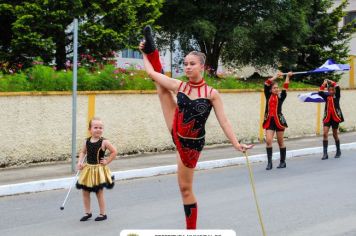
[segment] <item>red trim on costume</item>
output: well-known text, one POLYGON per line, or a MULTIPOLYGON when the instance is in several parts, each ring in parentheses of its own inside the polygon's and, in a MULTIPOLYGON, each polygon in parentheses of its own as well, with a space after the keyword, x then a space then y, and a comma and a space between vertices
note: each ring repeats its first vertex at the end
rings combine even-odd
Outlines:
POLYGON ((327 105, 326 110, 327 108, 326 114, 327 114, 324 120, 323 119, 323 123, 326 123, 330 121, 331 114, 330 109, 329 98, 328 96, 326 103, 327 101, 327 105))
POLYGON ((180 130, 181 131, 183 136, 187 137, 192 136, 196 136, 195 131, 189 130, 188 129, 189 126, 193 125, 192 127, 194 126, 194 122, 193 124, 188 123, 183 125, 183 113, 180 114, 178 108, 176 108, 175 114, 173 122, 172 133, 173 139, 182 162, 186 167, 191 168, 195 168, 196 165, 198 161, 200 154, 200 152, 193 149, 185 148, 182 147, 178 136, 178 130, 180 130), (182 123, 182 125, 179 124, 182 123))
POLYGON ((326 123, 330 121, 330 119, 332 119, 337 122, 341 122, 341 118, 338 115, 335 108, 334 101, 334 100, 332 96, 328 96, 327 99, 327 115, 323 121, 323 123, 326 123))
POLYGON ((183 81, 182 81, 179 86, 178 91, 180 91, 182 84, 183 86, 183 81))
POLYGON ((268 117, 266 121, 263 125, 263 129, 267 129, 270 125, 271 118, 268 114, 268 117))
POLYGON ((341 122, 341 119, 338 115, 335 108, 334 101, 333 99, 332 104, 332 113, 333 119, 334 117, 337 122, 341 122))
POLYGON ((200 129, 193 130, 195 123, 195 119, 193 119, 187 123, 184 123, 183 116, 183 112, 179 112, 178 114, 177 125, 177 133, 182 136, 184 137, 191 138, 197 138, 199 134, 200 130, 200 129))
POLYGON ((273 82, 269 79, 268 78, 265 82, 266 85, 270 86, 272 83, 273 82))
POLYGON ((205 89, 204 87, 205 93, 205 98, 207 98, 207 84, 205 84, 205 89))
POLYGON ((266 121, 263 126, 264 129, 266 129, 270 126, 271 118, 274 117, 275 122, 278 129, 285 129, 285 128, 280 122, 278 116, 278 99, 277 95, 271 95, 271 96, 268 101, 268 107, 269 105, 268 113, 268 117, 266 121))
POLYGON ((289 83, 284 83, 283 86, 283 88, 287 90, 289 87, 289 83))
POLYGON ((277 109, 274 111, 276 112, 275 115, 275 120, 276 126, 280 129, 285 129, 285 127, 281 124, 279 119, 278 116, 277 112, 279 100, 278 99, 277 97, 276 107, 277 109))
POLYGON ((200 99, 201 95, 200 88, 202 87, 199 87, 198 90, 198 96, 200 99))
POLYGON ((150 62, 152 65, 155 71, 161 73, 162 71, 162 66, 160 61, 159 54, 158 50, 156 49, 155 51, 149 54, 147 54, 147 57, 150 62))
POLYGON ((198 211, 197 207, 195 208, 196 207, 192 208, 191 207, 191 212, 190 216, 186 217, 186 229, 188 230, 192 230, 196 229, 197 217, 198 211))
POLYGON ((189 84, 193 87, 200 87, 204 85, 205 84, 205 80, 203 79, 197 82, 189 81, 189 84))
POLYGON ((188 83, 185 83, 184 90, 183 88, 183 93, 184 93, 187 87, 188 83))
POLYGON ((337 83, 333 81, 330 83, 332 87, 336 87, 337 85, 337 83))
POLYGON ((211 94, 213 90, 212 86, 209 93, 210 98, 211 96, 211 94))
POLYGON ((189 84, 189 89, 188 94, 189 96, 192 90, 192 88, 189 84))

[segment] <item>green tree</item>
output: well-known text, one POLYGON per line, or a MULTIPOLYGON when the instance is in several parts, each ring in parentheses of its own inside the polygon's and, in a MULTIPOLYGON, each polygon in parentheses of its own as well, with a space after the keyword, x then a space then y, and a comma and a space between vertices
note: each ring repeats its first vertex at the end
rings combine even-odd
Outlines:
POLYGON ((76 16, 79 20, 79 38, 80 52, 85 53, 90 53, 93 58, 98 61, 107 56, 112 56, 112 52, 127 47, 137 46, 137 40, 144 25, 153 23, 156 18, 159 17, 159 10, 162 4, 162 0, 139 0, 135 1, 131 0, 75 0, 71 1, 61 0, 28 0, 24 1, 0 1, 0 19, 6 20, 6 24, 2 25, 7 36, 1 36, 0 43, 0 47, 6 49, 6 53, 0 54, 0 61, 6 61, 13 64, 21 63, 28 67, 35 57, 41 57, 45 63, 51 63, 54 61, 58 69, 64 68, 66 61, 72 53, 72 22, 76 16))
MULTIPOLYGON (((283 70, 306 71, 316 68, 323 64, 328 59, 333 59, 339 63, 347 63, 347 59, 349 55, 349 42, 352 34, 356 32, 354 25, 356 22, 352 22, 339 28, 339 23, 345 15, 345 9, 348 3, 347 0, 342 1, 340 5, 332 9, 333 4, 333 0, 314 0, 309 2, 310 6, 307 15, 307 21, 310 31, 303 44, 297 47, 291 47, 282 52, 280 56, 281 68, 283 70)), ((338 80, 341 77, 337 74, 312 74, 307 77, 301 77, 301 80, 314 84, 320 84, 323 79, 327 76, 332 79, 338 80)))
POLYGON ((80 52, 92 55, 99 61, 100 61, 104 58, 112 56, 112 52, 125 48, 137 48, 139 39, 142 38, 142 30, 145 25, 153 23, 160 15, 160 10, 163 0, 123 0, 119 1, 95 0, 83 1, 85 9, 87 9, 85 15, 81 20, 80 45, 80 52))
POLYGON ((0 69, 4 67, 5 68, 10 68, 11 66, 12 65, 8 62, 13 60, 11 50, 11 42, 13 38, 13 34, 11 29, 11 25, 15 22, 16 18, 15 11, 15 6, 21 2, 22 1, 0 0, 0 55, 0 69))
POLYGON ((71 32, 66 30, 72 22, 75 16, 82 14, 82 5, 80 0, 69 1, 61 0, 34 0, 32 1, 23 1, 22 4, 15 5, 15 11, 16 19, 12 26, 13 38, 11 43, 12 49, 12 53, 16 58, 27 66, 28 66, 35 57, 41 57, 45 63, 50 63, 54 60, 58 68, 64 68, 65 66, 67 52, 66 49, 69 43, 69 39, 72 34, 71 32))
POLYGON ((229 64, 233 66, 238 66, 250 64, 259 65, 271 65, 276 66, 279 52, 285 48, 297 45, 301 42, 307 33, 308 29, 305 21, 305 17, 306 0, 288 0, 284 1, 274 0, 268 0, 262 1, 258 0, 220 1, 204 0, 200 1, 182 0, 171 0, 164 3, 162 10, 162 16, 158 19, 157 23, 165 33, 171 37, 173 35, 180 41, 180 45, 183 51, 195 50, 199 50, 205 53, 207 57, 206 65, 210 70, 210 74, 215 74, 218 66, 219 59, 222 59, 225 64, 229 64))

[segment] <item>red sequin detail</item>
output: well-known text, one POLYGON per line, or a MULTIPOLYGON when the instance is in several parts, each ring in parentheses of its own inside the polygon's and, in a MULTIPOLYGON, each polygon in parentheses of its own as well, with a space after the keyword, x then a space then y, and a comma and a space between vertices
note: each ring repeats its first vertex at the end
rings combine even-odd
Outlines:
POLYGON ((178 130, 178 134, 184 137, 191 138, 197 138, 200 131, 200 129, 193 130, 193 128, 195 124, 195 119, 193 119, 187 123, 184 123, 183 116, 184 116, 183 112, 179 112, 178 115, 178 121, 177 119, 178 125, 177 123, 178 130))

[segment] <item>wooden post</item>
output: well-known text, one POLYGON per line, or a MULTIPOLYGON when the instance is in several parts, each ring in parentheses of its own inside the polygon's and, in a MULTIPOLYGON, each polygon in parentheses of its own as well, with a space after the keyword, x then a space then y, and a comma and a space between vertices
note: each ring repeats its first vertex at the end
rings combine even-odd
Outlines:
POLYGON ((355 88, 355 56, 351 55, 349 59, 350 66, 349 77, 349 88, 355 88))
MULTIPOLYGON (((87 124, 89 124, 89 122, 95 115, 95 107, 96 95, 94 94, 89 94, 88 97, 88 109, 87 120, 87 124)), ((87 133, 88 135, 89 137, 90 135, 89 129, 87 133)))
POLYGON ((316 121, 316 135, 320 135, 321 133, 321 103, 317 103, 317 114, 316 118, 317 116, 316 121))
POLYGON ((265 97, 264 92, 261 92, 260 99, 260 114, 259 131, 259 141, 262 143, 264 140, 264 133, 262 125, 263 124, 264 116, 265 101, 265 97))

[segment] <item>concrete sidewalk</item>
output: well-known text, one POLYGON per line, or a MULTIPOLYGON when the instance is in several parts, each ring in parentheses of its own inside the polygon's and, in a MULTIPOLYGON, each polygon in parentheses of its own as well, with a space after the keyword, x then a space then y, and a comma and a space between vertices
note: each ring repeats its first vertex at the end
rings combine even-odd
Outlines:
MULTIPOLYGON (((4 185, 51 179, 68 177, 72 177, 71 166, 70 162, 66 163, 41 165, 29 167, 15 168, 4 169, 0 170, 0 186, 4 185)), ((113 172, 120 171, 153 167, 172 165, 176 164, 176 157, 175 152, 171 151, 162 153, 158 153, 135 155, 124 157, 119 157, 110 164, 110 168, 113 172)), ((216 145, 214 146, 206 147, 201 156, 199 162, 213 160, 218 160, 242 156, 242 154, 234 150, 231 145, 216 145)), ((320 147, 322 138, 321 136, 315 137, 310 137, 286 140, 287 150, 293 150, 316 147, 320 147)), ((351 143, 356 141, 356 132, 349 132, 340 134, 341 143, 351 143)), ((250 155, 265 154, 265 144, 257 144, 249 153, 250 155)), ((331 135, 329 138, 329 145, 335 145, 331 135)), ((274 143, 274 152, 278 152, 278 147, 276 143, 274 143)))

